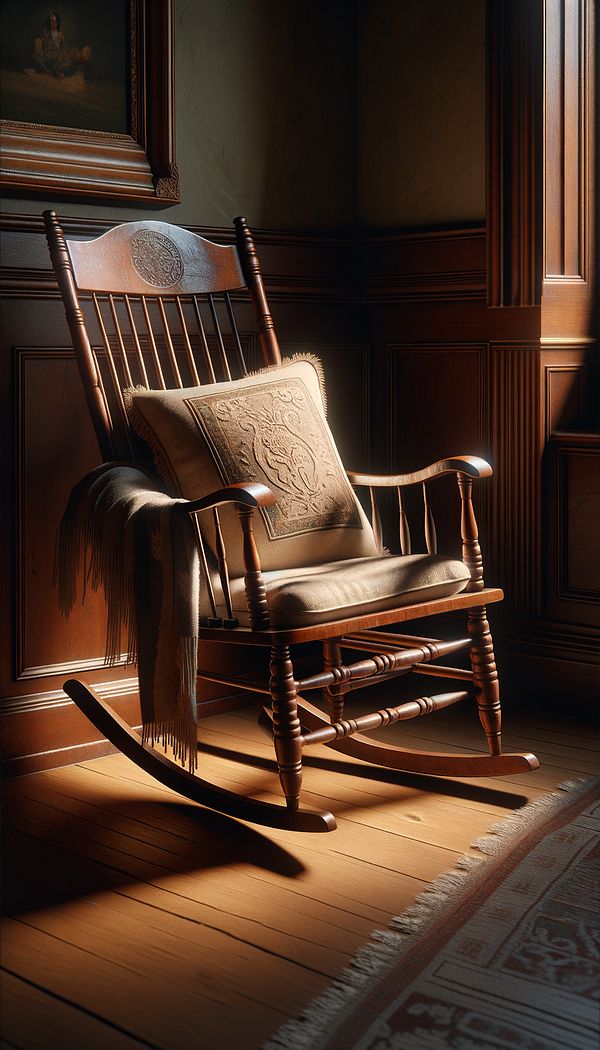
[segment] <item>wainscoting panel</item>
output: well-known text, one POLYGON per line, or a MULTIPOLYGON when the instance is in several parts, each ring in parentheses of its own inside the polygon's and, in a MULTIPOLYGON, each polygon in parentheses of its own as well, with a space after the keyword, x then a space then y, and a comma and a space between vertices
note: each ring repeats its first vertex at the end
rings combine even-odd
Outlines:
POLYGON ((596 626, 600 615, 600 437, 596 434, 555 433, 552 438, 549 451, 548 536, 549 568, 547 602, 548 615, 552 618, 566 623, 596 626))
POLYGON ((72 486, 98 461, 95 437, 86 412, 81 383, 72 350, 68 348, 46 348, 14 347, 16 428, 15 457, 16 518, 15 523, 16 547, 15 667, 17 679, 28 679, 95 669, 103 665, 105 608, 101 595, 89 594, 84 607, 67 620, 59 614, 57 592, 53 579, 55 544, 58 526, 72 486))
MULTIPOLYGON (((390 472, 415 470, 448 455, 474 454, 486 457, 489 447, 487 402, 488 398, 487 368, 488 354, 486 344, 437 343, 433 344, 392 344, 387 347, 387 386, 389 403, 388 460, 390 472)), ((455 480, 444 479, 428 485, 428 497, 434 511, 440 551, 460 555, 460 502, 455 480)), ((418 486, 406 493, 406 505, 416 550, 425 550, 421 491, 418 486)), ((486 544, 486 521, 489 480, 474 485, 474 497, 484 548, 486 544)))

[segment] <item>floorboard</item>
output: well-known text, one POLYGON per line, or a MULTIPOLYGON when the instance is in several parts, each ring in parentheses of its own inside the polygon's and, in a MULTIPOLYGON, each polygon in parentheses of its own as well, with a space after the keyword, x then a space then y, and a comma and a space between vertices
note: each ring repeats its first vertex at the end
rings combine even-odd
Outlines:
MULTIPOLYGON (((555 788, 563 779, 590 778, 600 771, 600 747, 594 729, 528 713, 510 716, 505 737, 505 750, 534 750, 543 766, 533 773, 491 780, 418 776, 379 769, 323 749, 306 750, 303 803, 334 811, 339 830, 326 836, 263 830, 197 807, 160 786, 120 755, 42 772, 5 783, 3 794, 5 897, 2 948, 2 1046, 19 1050, 137 1050, 176 1050, 187 1045, 210 1050, 250 1050, 260 1047, 269 1034, 326 988, 370 935, 406 907, 421 889, 453 865, 474 839, 504 815, 555 788)), ((215 717, 201 726, 202 774, 225 788, 280 802, 270 743, 247 708, 215 717)), ((443 751, 483 749, 482 734, 473 713, 456 710, 388 728, 384 738, 412 747, 443 751)))

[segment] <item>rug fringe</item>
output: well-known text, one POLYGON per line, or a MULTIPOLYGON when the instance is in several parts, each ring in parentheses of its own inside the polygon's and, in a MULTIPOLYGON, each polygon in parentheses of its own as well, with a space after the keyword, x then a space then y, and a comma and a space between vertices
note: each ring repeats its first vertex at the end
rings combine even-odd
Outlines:
POLYGON ((283 1025, 263 1046, 262 1050, 317 1050, 324 1028, 330 1026, 359 991, 397 962, 402 953, 410 948, 412 935, 425 931, 448 905, 459 901, 474 872, 487 868, 487 859, 499 854, 510 841, 520 838, 542 813, 549 815, 560 810, 569 800, 567 796, 590 786, 592 780, 577 779, 561 782, 555 791, 530 802, 493 825, 488 833, 471 843, 481 856, 466 854, 459 859, 454 869, 438 877, 432 884, 419 894, 403 914, 392 919, 388 929, 373 931, 371 942, 360 949, 332 986, 307 1007, 300 1017, 283 1025))

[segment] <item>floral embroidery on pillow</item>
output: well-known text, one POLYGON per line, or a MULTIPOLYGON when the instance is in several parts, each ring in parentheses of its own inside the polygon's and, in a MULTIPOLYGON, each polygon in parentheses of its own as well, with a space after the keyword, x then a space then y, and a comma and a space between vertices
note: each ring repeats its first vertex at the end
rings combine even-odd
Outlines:
POLYGON ((312 530, 345 527, 360 528, 361 524, 354 497, 323 419, 302 380, 290 377, 283 383, 279 380, 253 386, 245 390, 226 391, 184 400, 210 446, 224 483, 228 484, 252 480, 268 485, 278 498, 276 505, 265 510, 263 516, 270 539, 295 536, 312 530))

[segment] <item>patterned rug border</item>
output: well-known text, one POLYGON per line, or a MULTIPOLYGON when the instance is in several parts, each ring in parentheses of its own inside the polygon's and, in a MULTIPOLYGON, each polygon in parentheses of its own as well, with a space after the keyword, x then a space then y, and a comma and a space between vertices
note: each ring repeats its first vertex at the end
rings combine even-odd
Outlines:
POLYGON ((414 934, 426 935, 446 911, 457 910, 471 900, 483 884, 494 860, 498 862, 494 873, 506 862, 514 865, 514 852, 509 848, 516 845, 530 847, 529 836, 538 833, 540 838, 548 833, 551 820, 558 816, 564 817, 569 808, 600 785, 600 776, 587 780, 581 779, 564 781, 552 792, 532 801, 493 824, 485 835, 475 839, 471 845, 481 856, 464 854, 457 862, 454 868, 440 876, 428 887, 420 893, 402 915, 393 918, 387 929, 373 931, 370 942, 361 948, 340 975, 325 992, 308 1005, 299 1017, 282 1025, 264 1044, 262 1050, 316 1050, 325 1028, 330 1030, 348 1005, 393 968, 415 945, 414 934))

